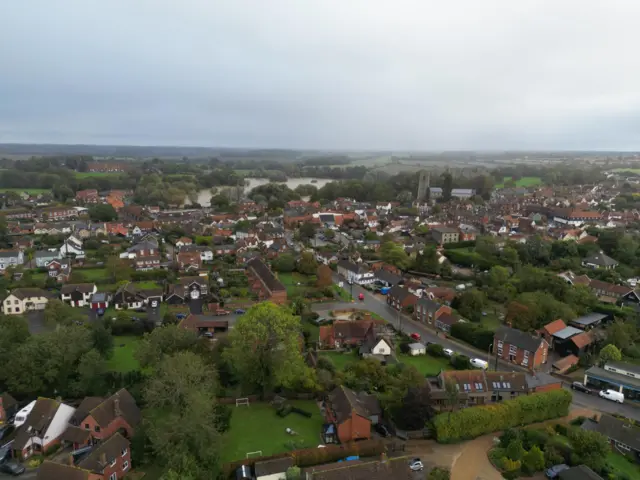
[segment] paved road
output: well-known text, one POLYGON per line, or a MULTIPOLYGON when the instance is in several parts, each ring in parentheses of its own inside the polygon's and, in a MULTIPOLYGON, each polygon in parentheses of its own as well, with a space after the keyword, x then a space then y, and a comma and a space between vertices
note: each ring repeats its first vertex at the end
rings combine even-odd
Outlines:
MULTIPOLYGON (((587 394, 582 392, 573 391, 573 406, 578 407, 587 408, 613 414, 618 414, 635 420, 640 422, 640 408, 627 403, 623 404, 619 404, 599 397, 597 391, 595 391, 591 394, 587 394)), ((565 388, 569 388, 567 385, 565 388)))

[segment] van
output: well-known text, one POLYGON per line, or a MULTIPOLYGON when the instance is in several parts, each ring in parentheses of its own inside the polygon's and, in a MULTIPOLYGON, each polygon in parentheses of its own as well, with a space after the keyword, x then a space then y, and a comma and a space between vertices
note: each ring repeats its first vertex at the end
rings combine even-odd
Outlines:
POLYGON ((475 358, 474 358, 470 360, 470 362, 473 367, 485 370, 489 367, 488 362, 481 359, 475 358))
POLYGON ((13 423, 16 428, 20 426, 25 423, 32 409, 34 408, 36 401, 34 400, 16 414, 13 423))
POLYGON ((599 392, 599 396, 606 399, 617 402, 621 404, 624 403, 624 397, 623 393, 614 390, 608 389, 599 392))

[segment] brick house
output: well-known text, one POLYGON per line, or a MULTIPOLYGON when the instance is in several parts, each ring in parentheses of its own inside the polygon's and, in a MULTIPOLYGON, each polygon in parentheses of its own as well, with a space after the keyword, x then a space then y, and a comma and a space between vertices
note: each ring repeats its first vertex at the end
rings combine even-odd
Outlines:
POLYGON ((329 349, 344 348, 352 348, 363 345, 369 339, 375 338, 374 325, 371 320, 358 320, 356 321, 336 321, 331 325, 321 326, 319 330, 319 339, 320 347, 329 349))
POLYGON ((284 304, 287 300, 287 292, 285 286, 277 279, 273 273, 260 258, 254 258, 246 263, 246 272, 249 279, 249 283, 251 290, 257 294, 260 300, 268 300, 277 304, 284 304))
POLYGON ((329 394, 325 402, 324 409, 326 425, 323 430, 323 438, 326 443, 344 443, 352 441, 371 438, 371 426, 378 423, 382 412, 379 402, 375 396, 364 393, 357 393, 343 386, 339 386, 329 394))
POLYGON ((439 330, 448 333, 451 331, 452 326, 459 322, 459 318, 453 314, 445 313, 435 319, 435 327, 439 330))
POLYGON ((82 203, 98 203, 99 199, 98 191, 95 189, 89 189, 85 190, 81 190, 76 192, 75 200, 82 203))
POLYGON ((494 336, 493 349, 493 354, 505 361, 523 366, 532 370, 547 362, 548 350, 549 345, 546 340, 507 326, 501 326, 497 330, 494 336))
POLYGON ((46 217, 49 221, 53 221, 66 220, 78 217, 78 212, 75 208, 63 207, 52 207, 50 208, 46 208, 41 211, 40 214, 42 218, 46 217))
POLYGON ((387 304, 391 306, 397 310, 402 310, 410 306, 415 306, 418 300, 418 297, 410 292, 409 290, 400 286, 396 285, 389 291, 386 297, 387 304))
POLYGON ((122 389, 106 399, 95 397, 87 397, 78 408, 78 412, 70 418, 69 424, 87 430, 95 440, 105 440, 120 431, 126 438, 132 438, 134 430, 141 420, 141 413, 134 399, 126 389, 122 389))
POLYGON ((443 305, 428 298, 424 297, 417 300, 414 310, 413 317, 420 322, 432 325, 442 314, 451 314, 452 312, 451 308, 447 305, 443 305))

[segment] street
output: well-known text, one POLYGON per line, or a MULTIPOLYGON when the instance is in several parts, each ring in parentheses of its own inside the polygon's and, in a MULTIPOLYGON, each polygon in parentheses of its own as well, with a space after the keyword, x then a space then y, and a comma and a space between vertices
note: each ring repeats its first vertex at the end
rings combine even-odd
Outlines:
MULTIPOLYGON (((597 391, 593 391, 592 395, 581 392, 572 390, 573 394, 573 407, 587 408, 607 413, 622 415, 633 420, 640 421, 640 408, 628 403, 621 404, 608 400, 599 397, 597 391)), ((571 389, 568 385, 564 388, 571 389)))

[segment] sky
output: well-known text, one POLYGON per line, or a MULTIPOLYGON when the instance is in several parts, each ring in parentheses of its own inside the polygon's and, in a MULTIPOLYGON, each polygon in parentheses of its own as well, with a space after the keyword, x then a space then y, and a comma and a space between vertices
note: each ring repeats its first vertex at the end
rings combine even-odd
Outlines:
POLYGON ((640 70, 639 41, 640 2, 636 0, 387 0, 33 0, 0 2, 0 143, 64 143, 360 150, 471 150, 517 149, 640 150, 640 70))

